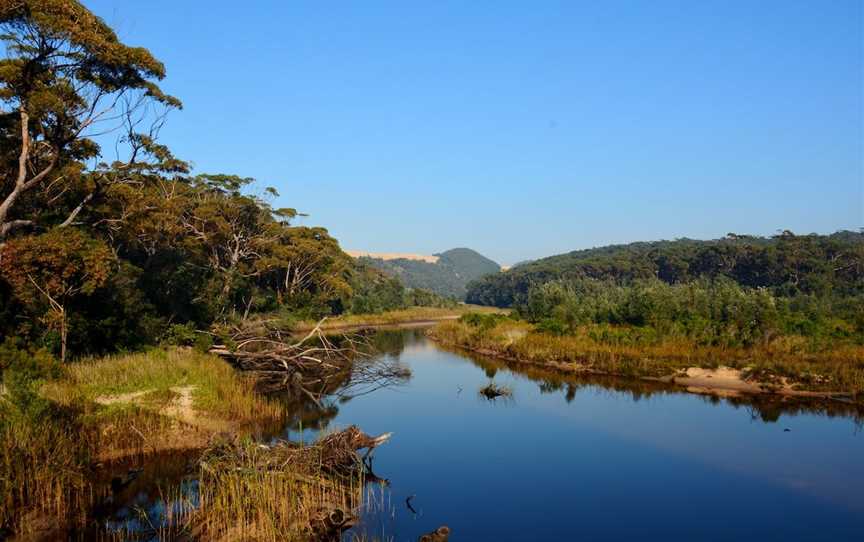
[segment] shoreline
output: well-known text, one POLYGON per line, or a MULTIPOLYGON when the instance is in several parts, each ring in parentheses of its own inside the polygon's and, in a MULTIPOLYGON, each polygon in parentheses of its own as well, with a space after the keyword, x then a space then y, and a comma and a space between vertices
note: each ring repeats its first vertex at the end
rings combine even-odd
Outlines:
POLYGON ((854 393, 848 392, 795 390, 788 383, 781 386, 772 383, 749 381, 742 378, 740 370, 729 368, 722 365, 716 369, 707 369, 696 367, 690 367, 685 370, 683 375, 679 373, 661 377, 626 375, 552 360, 546 361, 535 361, 517 358, 492 349, 474 348, 446 341, 427 331, 426 336, 437 344, 496 359, 513 364, 549 369, 565 375, 596 375, 669 384, 682 392, 720 397, 739 397, 751 395, 773 395, 781 397, 822 399, 854 404, 854 393))

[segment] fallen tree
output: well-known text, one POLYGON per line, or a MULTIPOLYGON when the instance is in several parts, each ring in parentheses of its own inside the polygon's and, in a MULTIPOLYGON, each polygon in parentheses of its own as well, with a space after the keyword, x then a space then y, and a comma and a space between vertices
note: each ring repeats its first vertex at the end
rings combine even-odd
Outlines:
POLYGON ((292 391, 299 395, 305 395, 319 405, 323 395, 354 396, 403 381, 411 375, 407 368, 392 360, 370 356, 371 350, 363 333, 328 335, 321 329, 326 317, 304 336, 298 339, 278 327, 269 327, 265 321, 253 327, 239 327, 232 330, 228 335, 222 334, 222 342, 211 347, 209 351, 226 359, 241 370, 253 372, 258 380, 259 386, 263 391, 292 391))

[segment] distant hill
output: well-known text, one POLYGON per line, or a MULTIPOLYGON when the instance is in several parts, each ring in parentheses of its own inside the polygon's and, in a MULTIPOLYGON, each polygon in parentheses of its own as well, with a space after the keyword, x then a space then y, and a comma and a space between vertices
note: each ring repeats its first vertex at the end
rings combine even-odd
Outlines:
POLYGON ((501 268, 497 263, 469 248, 456 248, 438 254, 427 256, 416 254, 392 253, 374 253, 362 251, 345 251, 350 255, 365 263, 401 280, 406 287, 426 289, 443 296, 464 300, 468 283, 488 275, 500 272, 501 268))
POLYGON ((623 282, 656 277, 668 283, 686 282, 704 276, 726 276, 747 287, 766 287, 781 295, 799 293, 825 295, 829 293, 852 294, 864 292, 864 232, 843 231, 828 235, 795 235, 788 231, 773 237, 761 237, 731 234, 721 239, 704 241, 688 239, 669 241, 639 242, 580 250, 519 264, 504 272, 470 283, 466 297, 466 302, 484 305, 509 306, 527 293, 531 286, 555 280, 585 277, 623 282))

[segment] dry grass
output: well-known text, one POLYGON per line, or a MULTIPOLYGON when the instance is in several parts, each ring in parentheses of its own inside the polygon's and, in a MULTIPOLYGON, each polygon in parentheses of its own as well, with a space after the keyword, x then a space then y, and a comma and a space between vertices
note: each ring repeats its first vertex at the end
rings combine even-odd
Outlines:
POLYGON ((83 521, 93 497, 93 492, 88 475, 88 467, 91 457, 91 443, 96 436, 94 432, 70 422, 58 412, 56 418, 36 421, 16 417, 4 420, 0 427, 0 539, 4 527, 25 534, 37 527, 43 517, 69 518, 69 521, 83 521))
POLYGON ((50 401, 50 413, 36 418, 14 413, 15 409, 0 409, 0 526, 23 534, 39 528, 33 518, 55 518, 46 523, 55 526, 82 524, 97 495, 92 468, 94 461, 111 461, 135 454, 146 454, 169 449, 204 448, 215 431, 243 431, 274 427, 285 419, 281 404, 258 395, 253 389, 253 383, 217 357, 186 350, 174 349, 88 360, 70 365, 62 378, 44 385, 41 394, 50 401), (179 409, 185 394, 189 396, 191 416, 179 409))
POLYGON ((240 373, 218 357, 185 349, 160 349, 136 354, 113 356, 71 364, 66 378, 46 389, 49 396, 64 404, 73 401, 98 402, 142 392, 140 400, 120 401, 117 407, 122 408, 126 402, 158 414, 178 398, 178 390, 189 389, 192 397, 192 407, 202 420, 247 423, 274 421, 281 419, 282 409, 278 404, 261 396, 254 391, 254 382, 240 373))
POLYGON ((199 507, 190 518, 191 531, 198 539, 266 541, 325 539, 341 532, 341 527, 350 525, 351 519, 362 504, 364 482, 362 470, 351 470, 340 474, 324 467, 321 448, 315 445, 304 447, 263 447, 251 441, 237 444, 221 445, 209 450, 202 459, 199 476, 199 507))
MULTIPOLYGON (((413 307, 408 309, 389 311, 377 314, 358 314, 346 315, 330 318, 322 325, 322 329, 336 329, 373 326, 382 326, 421 322, 430 322, 442 320, 455 319, 465 314, 474 312, 486 314, 495 313, 505 313, 509 310, 492 307, 485 307, 463 304, 450 308, 426 307, 413 307)), ((311 330, 318 323, 311 321, 302 321, 293 326, 293 330, 298 332, 311 330)))
POLYGON ((778 384, 786 381, 803 390, 841 392, 857 394, 864 392, 864 346, 840 345, 830 350, 810 352, 802 347, 802 340, 790 337, 779 338, 766 345, 752 348, 729 348, 701 346, 685 340, 667 340, 654 344, 636 346, 606 344, 591 338, 589 328, 581 329, 574 335, 558 336, 537 332, 529 323, 505 320, 490 328, 483 329, 461 322, 442 322, 431 331, 432 337, 443 343, 505 358, 539 364, 564 364, 575 370, 638 377, 661 377, 675 374, 689 367, 716 368, 721 365, 740 369, 750 378, 764 382, 778 384))

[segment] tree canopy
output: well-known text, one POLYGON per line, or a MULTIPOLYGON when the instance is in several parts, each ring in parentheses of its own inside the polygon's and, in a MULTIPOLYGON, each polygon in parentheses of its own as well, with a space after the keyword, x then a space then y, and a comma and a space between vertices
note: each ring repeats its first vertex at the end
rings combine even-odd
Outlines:
POLYGON ((75 0, 0 1, 0 37, 5 47, 0 69, 0 336, 15 336, 49 347, 62 356, 144 346, 170 334, 173 325, 203 327, 265 311, 285 311, 311 318, 351 310, 386 310, 414 302, 435 303, 439 299, 408 294, 400 283, 353 262, 324 228, 293 225, 298 210, 270 205, 280 194, 268 186, 258 196, 254 178, 226 173, 193 173, 188 163, 176 157, 157 137, 169 111, 182 108, 179 100, 163 92, 158 84, 166 75, 165 67, 146 49, 128 46, 101 20, 75 0), (115 155, 110 161, 98 143, 115 137, 115 155))

